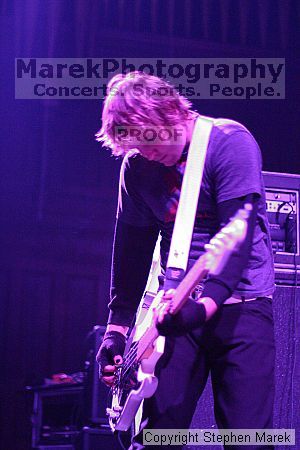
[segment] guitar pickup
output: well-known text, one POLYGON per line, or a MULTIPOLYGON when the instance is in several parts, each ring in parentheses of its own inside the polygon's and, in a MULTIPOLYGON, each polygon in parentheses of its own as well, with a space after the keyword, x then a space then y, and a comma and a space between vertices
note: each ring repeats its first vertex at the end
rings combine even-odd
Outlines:
POLYGON ((106 413, 112 421, 113 420, 114 420, 119 418, 120 414, 119 412, 114 412, 113 409, 109 408, 106 409, 106 413))
POLYGON ((123 408, 122 406, 115 406, 112 408, 106 408, 106 413, 111 419, 115 419, 119 418, 121 412, 123 408))

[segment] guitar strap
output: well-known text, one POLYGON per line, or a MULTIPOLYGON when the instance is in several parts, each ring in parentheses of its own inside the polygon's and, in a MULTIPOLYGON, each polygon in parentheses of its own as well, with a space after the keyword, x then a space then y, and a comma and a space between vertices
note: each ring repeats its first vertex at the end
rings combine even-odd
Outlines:
POLYGON ((209 140, 213 124, 213 119, 206 117, 198 117, 196 121, 189 149, 177 212, 172 237, 166 271, 164 286, 164 290, 176 287, 184 277, 186 272, 197 207, 204 168, 209 140))

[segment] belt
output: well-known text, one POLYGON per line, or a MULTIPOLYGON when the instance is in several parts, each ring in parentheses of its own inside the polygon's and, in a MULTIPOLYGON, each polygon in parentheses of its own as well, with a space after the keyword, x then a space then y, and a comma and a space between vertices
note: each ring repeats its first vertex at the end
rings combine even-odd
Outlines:
POLYGON ((240 298, 232 296, 227 299, 223 304, 233 304, 237 303, 253 301, 258 299, 267 297, 268 298, 272 299, 272 295, 267 295, 269 296, 261 296, 253 298, 246 298, 242 297, 240 298))

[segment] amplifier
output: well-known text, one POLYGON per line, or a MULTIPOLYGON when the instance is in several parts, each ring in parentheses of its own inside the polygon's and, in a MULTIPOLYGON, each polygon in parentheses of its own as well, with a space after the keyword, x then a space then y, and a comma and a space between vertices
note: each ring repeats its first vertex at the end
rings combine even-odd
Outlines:
POLYGON ((266 193, 266 205, 272 241, 272 247, 275 252, 284 252, 290 254, 299 254, 299 222, 298 218, 299 212, 299 194, 297 191, 289 190, 267 188, 266 193))
POLYGON ((109 429, 102 427, 103 428, 98 428, 84 427, 83 430, 83 439, 82 437, 83 443, 82 450, 103 450, 107 449, 114 450, 122 450, 125 446, 125 444, 127 449, 130 445, 130 441, 128 436, 123 437, 122 442, 123 445, 120 444, 117 438, 109 429))
POLYGON ((50 449, 73 450, 75 444, 80 437, 83 421, 82 412, 84 387, 81 385, 51 385, 49 386, 38 386, 28 389, 34 392, 32 420, 32 448, 37 449, 50 449))
POLYGON ((89 367, 87 375, 86 392, 86 411, 85 415, 89 423, 95 424, 106 425, 108 424, 108 419, 106 413, 106 409, 108 400, 109 388, 104 385, 99 379, 99 367, 96 361, 96 356, 104 334, 106 329, 105 326, 96 325, 90 334, 89 339, 89 353, 88 357, 89 363, 89 367))
POLYGON ((298 274, 300 275, 300 180, 300 175, 292 174, 268 172, 263 172, 264 181, 266 192, 266 209, 269 222, 272 244, 274 255, 276 282, 282 284, 296 285, 298 274))

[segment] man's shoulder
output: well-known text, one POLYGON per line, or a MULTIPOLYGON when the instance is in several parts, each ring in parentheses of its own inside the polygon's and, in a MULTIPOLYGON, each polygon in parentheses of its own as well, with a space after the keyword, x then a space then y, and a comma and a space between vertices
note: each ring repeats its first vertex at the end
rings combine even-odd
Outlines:
POLYGON ((214 129, 215 133, 221 135, 219 136, 231 135, 232 133, 239 132, 245 132, 251 134, 249 130, 242 124, 241 123, 231 119, 223 118, 215 118, 213 119, 214 125, 214 129))
POLYGON ((223 118, 211 118, 213 121, 213 127, 210 139, 210 151, 220 149, 221 151, 222 147, 228 143, 233 142, 236 144, 243 144, 247 143, 248 147, 250 145, 256 147, 257 143, 254 137, 250 131, 241 123, 231 119, 223 118))

